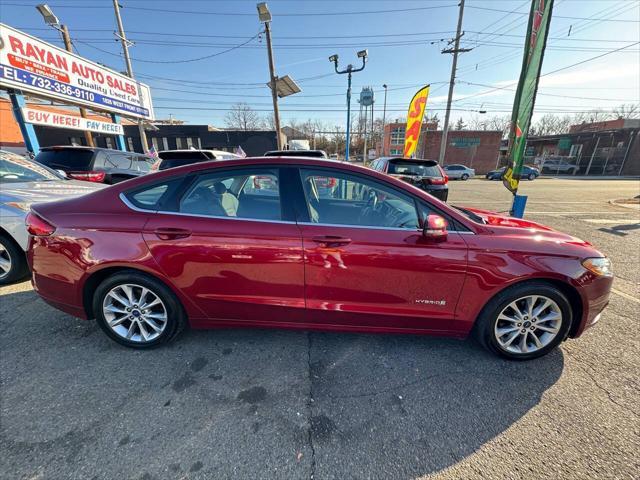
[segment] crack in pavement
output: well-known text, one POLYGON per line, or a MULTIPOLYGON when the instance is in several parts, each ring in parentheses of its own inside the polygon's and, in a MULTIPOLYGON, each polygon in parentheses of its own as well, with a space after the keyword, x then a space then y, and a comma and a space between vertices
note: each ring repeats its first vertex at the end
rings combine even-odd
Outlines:
POLYGON ((309 388, 307 405, 308 415, 308 442, 311 450, 310 473, 310 479, 313 480, 315 476, 316 459, 315 458, 315 450, 313 438, 313 404, 314 400, 313 393, 313 378, 311 357, 312 341, 311 332, 307 332, 307 345, 308 349, 307 356, 308 378, 309 382, 309 388))

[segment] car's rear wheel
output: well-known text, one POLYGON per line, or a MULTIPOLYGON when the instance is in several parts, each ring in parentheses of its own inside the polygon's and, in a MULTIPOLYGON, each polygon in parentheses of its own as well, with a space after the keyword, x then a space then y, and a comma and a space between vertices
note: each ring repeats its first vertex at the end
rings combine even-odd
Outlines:
POLYGON ((24 251, 10 238, 2 234, 0 237, 0 285, 8 285, 16 282, 26 277, 29 271, 24 251))
POLYGON ((464 173, 461 177, 461 180, 465 181, 469 179, 469 175, 465 173, 465 175, 464 173))
POLYGON ((480 343, 494 353, 513 360, 527 360, 543 356, 560 344, 566 337, 572 322, 572 311, 570 303, 564 294, 552 285, 541 282, 531 282, 512 287, 500 293, 487 305, 477 321, 475 333, 480 343))
POLYGON ((111 339, 124 346, 135 348, 151 348, 172 340, 186 325, 186 316, 181 304, 173 292, 163 283, 148 275, 136 272, 120 272, 104 280, 97 288, 93 300, 93 310, 100 326, 111 339))
POLYGON ((528 180, 531 181, 533 181, 536 177, 537 176, 533 173, 530 173, 528 176, 528 180))

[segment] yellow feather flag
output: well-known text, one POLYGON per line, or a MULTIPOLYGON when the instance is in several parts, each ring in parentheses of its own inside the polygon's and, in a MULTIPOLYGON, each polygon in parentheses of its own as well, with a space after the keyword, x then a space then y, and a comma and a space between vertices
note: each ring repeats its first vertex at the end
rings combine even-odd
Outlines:
POLYGON ((404 152, 403 156, 406 158, 412 157, 417 147, 429 92, 430 86, 429 84, 421 89, 415 94, 410 103, 407 117, 407 121, 405 137, 404 152))

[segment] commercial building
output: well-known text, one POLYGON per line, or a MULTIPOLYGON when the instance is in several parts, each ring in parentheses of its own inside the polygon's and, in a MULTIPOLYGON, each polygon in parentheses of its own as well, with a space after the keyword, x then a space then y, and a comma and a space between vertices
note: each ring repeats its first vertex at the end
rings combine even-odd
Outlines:
MULTIPOLYGON (((528 139, 525 162, 542 166, 550 160, 559 161, 578 166, 575 170, 575 175, 596 175, 635 176, 640 175, 640 140, 637 136, 640 132, 640 119, 618 119, 607 121, 581 124, 571 126, 567 134, 532 137, 528 139)), ((544 173, 554 174, 553 170, 544 173)))
MULTIPOLYGON (((447 137, 447 148, 443 164, 462 164, 475 169, 477 174, 483 174, 495 168, 498 160, 501 143, 502 132, 498 131, 450 130, 447 137)), ((425 123, 421 131, 416 157, 435 160, 439 158, 440 145, 442 137, 442 131, 437 129, 437 122, 433 123, 425 123)), ((406 122, 394 122, 386 125, 381 155, 388 156, 403 155, 406 122)))
MULTIPOLYGON (((223 150, 234 152, 239 146, 249 156, 259 156, 270 150, 277 148, 275 131, 222 130, 208 125, 190 125, 173 120, 169 122, 164 122, 150 125, 146 132, 149 145, 158 150, 198 148, 223 150)), ((19 128, 13 115, 11 105, 8 100, 0 98, 0 148, 22 153, 27 151, 19 128)), ((82 131, 37 125, 34 127, 41 147, 57 145, 87 145, 82 131)), ((143 152, 137 124, 123 119, 125 142, 128 151, 143 152)), ((31 108, 74 116, 80 116, 77 109, 60 107, 33 103, 28 105, 31 108)), ((116 148, 115 136, 95 133, 93 137, 96 147, 116 148)), ((111 121, 109 116, 90 112, 89 118, 107 122, 111 121)))

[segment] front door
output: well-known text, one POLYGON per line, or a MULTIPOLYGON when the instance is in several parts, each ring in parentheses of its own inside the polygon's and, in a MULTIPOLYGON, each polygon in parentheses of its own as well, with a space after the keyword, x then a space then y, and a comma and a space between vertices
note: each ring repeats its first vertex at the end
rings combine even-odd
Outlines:
POLYGON ((256 324, 277 323, 285 325, 302 321, 304 313, 304 270, 300 232, 293 218, 289 218, 280 190, 282 184, 278 168, 248 167, 222 171, 218 169, 197 175, 168 211, 153 215, 145 227, 144 237, 154 258, 171 281, 200 307, 211 320, 256 324))
POLYGON ((456 332, 455 309, 466 274, 467 248, 462 234, 452 231, 444 243, 428 243, 422 235, 416 199, 392 186, 356 174, 318 169, 301 169, 301 176, 306 204, 309 211, 309 222, 300 222, 305 258, 305 284, 308 314, 311 321, 343 328, 362 326, 385 331, 414 330, 428 330, 434 333, 456 332))

